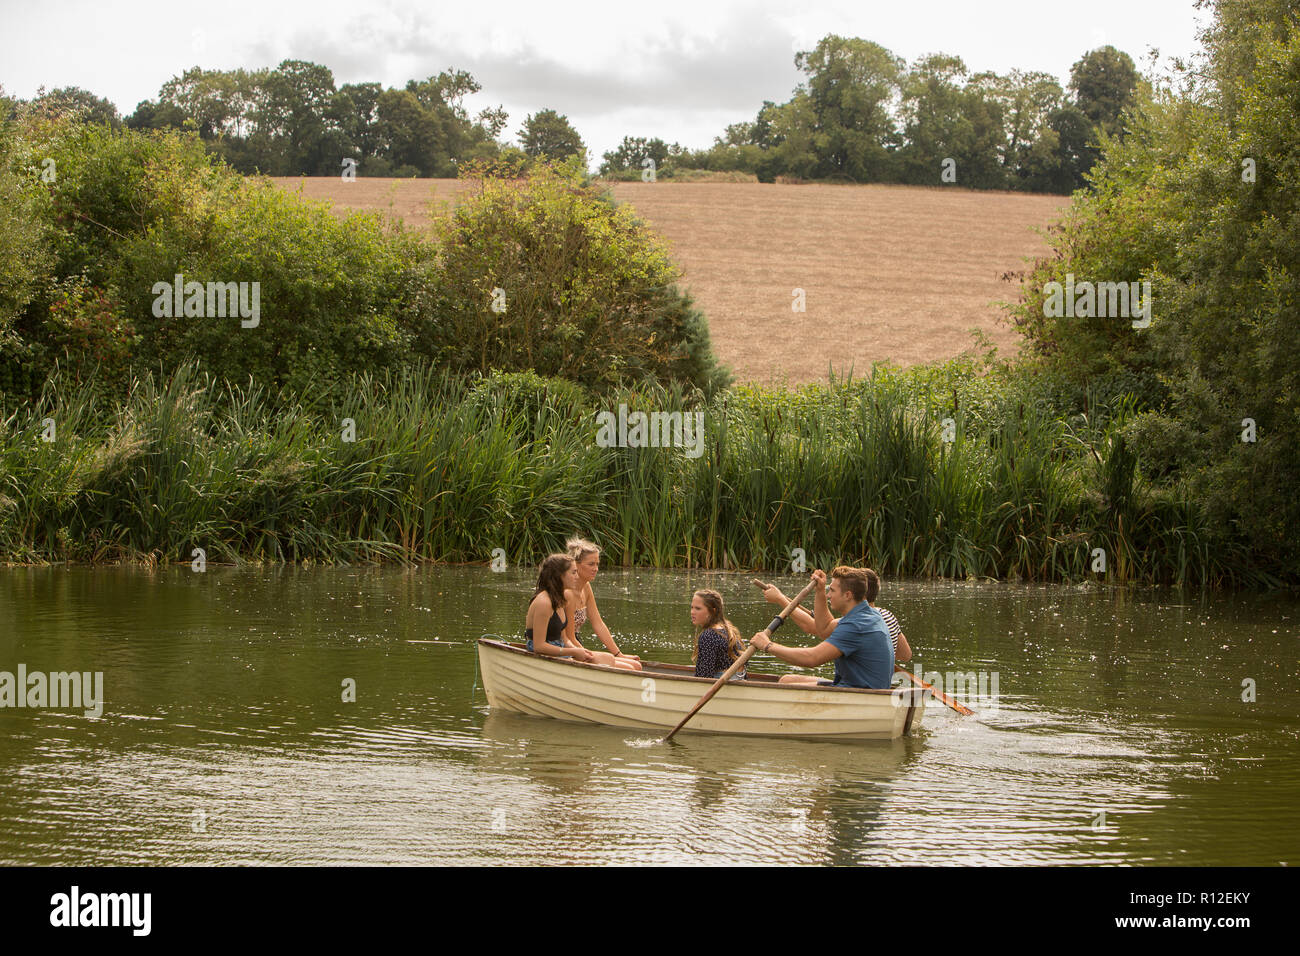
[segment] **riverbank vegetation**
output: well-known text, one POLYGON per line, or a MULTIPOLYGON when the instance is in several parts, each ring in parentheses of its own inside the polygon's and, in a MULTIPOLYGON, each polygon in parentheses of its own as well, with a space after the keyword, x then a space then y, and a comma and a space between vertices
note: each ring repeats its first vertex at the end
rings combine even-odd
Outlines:
POLYGON ((678 275, 663 242, 630 213, 563 166, 538 166, 524 181, 469 169, 478 189, 428 236, 367 213, 337 219, 324 204, 303 202, 264 179, 247 179, 209 157, 195 137, 173 133, 138 134, 32 113, 0 127, 0 199, 7 199, 0 263, 0 393, 31 399, 57 363, 95 381, 106 399, 122 398, 131 379, 156 369, 165 375, 196 356, 218 380, 258 383, 297 394, 330 391, 352 370, 383 371, 430 364, 459 372, 535 370, 544 375, 573 376, 607 387, 639 381, 676 382, 712 392, 729 381, 712 357, 706 320, 675 283, 678 275), (210 286, 256 282, 260 314, 252 319, 235 316, 210 286))
POLYGON ((0 422, 0 552, 15 560, 189 560, 194 547, 225 561, 487 561, 498 547, 511 563, 534 561, 576 530, 596 536, 614 562, 666 567, 787 568, 797 547, 810 565, 862 560, 888 574, 1199 584, 1268 583, 1270 575, 1244 552, 1215 540, 1200 508, 1180 490, 1146 482, 1122 434, 1132 412, 1130 402, 1083 395, 1086 413, 1068 413, 1073 402, 1041 378, 1011 368, 966 361, 797 390, 733 388, 707 400, 700 392, 652 385, 595 395, 577 384, 512 372, 477 378, 413 370, 361 376, 326 399, 310 402, 254 386, 230 387, 187 365, 165 380, 143 376, 118 407, 98 404, 95 389, 60 373, 48 381, 41 397, 0 422), (595 413, 622 405, 630 411, 703 413, 703 454, 693 458, 688 447, 600 447, 595 413), (41 440, 48 422, 57 423, 55 441, 41 440))
POLYGON ((214 561, 486 561, 498 547, 512 563, 531 563, 574 531, 597 538, 616 562, 671 567, 787 568, 799 548, 810 565, 859 560, 889 574, 1268 587, 1300 584, 1300 453, 1293 435, 1300 413, 1300 286, 1294 251, 1300 243, 1300 26, 1285 0, 1216 5, 1204 61, 1143 93, 1057 231, 1051 254, 1027 270, 1011 319, 1026 337, 1027 354, 1010 363, 989 355, 793 390, 733 385, 711 355, 706 322, 674 284, 676 273, 660 241, 569 166, 537 165, 526 177, 479 169, 476 191, 428 237, 363 214, 345 220, 214 162, 194 135, 114 130, 30 111, 0 127, 0 558, 19 561, 188 560, 199 547, 214 561), (261 313, 253 327, 232 316, 158 312, 155 284, 260 282, 261 313), (629 433, 599 442, 597 415, 630 411, 703 416, 701 445, 657 447, 629 433), (1045 308, 1052 282, 1150 285, 1142 314, 1045 308))

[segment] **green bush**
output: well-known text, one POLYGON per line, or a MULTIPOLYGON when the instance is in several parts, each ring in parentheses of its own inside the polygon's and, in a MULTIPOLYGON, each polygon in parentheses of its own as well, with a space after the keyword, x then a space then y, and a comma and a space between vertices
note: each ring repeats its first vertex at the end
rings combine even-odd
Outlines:
POLYGON ((210 158, 196 136, 174 132, 118 130, 30 115, 0 128, 0 197, 8 218, 0 252, 0 389, 29 398, 55 365, 96 372, 99 388, 120 398, 128 377, 197 361, 220 382, 253 382, 307 401, 333 391, 347 374, 429 364, 456 372, 529 371, 574 380, 597 392, 628 382, 679 381, 713 392, 728 380, 712 357, 706 320, 673 284, 677 276, 664 245, 626 210, 603 199, 575 162, 535 165, 524 180, 483 174, 478 192, 443 223, 437 241, 387 223, 377 214, 335 218, 324 205, 306 202, 263 179, 245 179, 210 158), (259 315, 214 314, 211 284, 244 284, 242 301, 251 308, 255 283, 259 315), (54 160, 58 174, 49 184, 38 180, 42 156, 54 160), (496 287, 508 289, 504 314, 489 308, 496 287), (179 274, 184 292, 180 312, 168 290, 179 274))
POLYGON ((599 393, 631 382, 679 382, 712 391, 727 380, 712 358, 705 319, 673 284, 679 276, 666 247, 626 208, 606 202, 597 189, 545 164, 537 166, 528 180, 480 177, 473 192, 438 227, 438 261, 427 265, 418 283, 416 351, 440 367, 463 373, 533 370, 544 376, 570 378, 599 393))
POLYGON ((247 180, 211 161, 193 136, 125 131, 68 123, 34 121, 8 134, 2 191, 35 155, 53 158, 57 174, 53 182, 27 185, 15 208, 29 236, 19 241, 36 247, 0 277, 0 301, 9 307, 0 331, 0 386, 28 395, 57 362, 72 368, 98 368, 99 386, 118 395, 130 374, 153 369, 168 371, 197 359, 220 380, 257 382, 302 394, 331 388, 346 371, 393 366, 409 360, 409 333, 401 326, 403 282, 414 261, 433 255, 425 243, 387 229, 376 216, 333 217, 323 206, 305 204, 264 180, 247 180), (239 317, 155 316, 155 283, 171 284, 179 273, 185 283, 258 283, 259 314, 256 326, 244 328, 239 317), (45 221, 32 224, 32 209, 46 213, 45 221), (50 261, 48 277, 38 270, 50 261))

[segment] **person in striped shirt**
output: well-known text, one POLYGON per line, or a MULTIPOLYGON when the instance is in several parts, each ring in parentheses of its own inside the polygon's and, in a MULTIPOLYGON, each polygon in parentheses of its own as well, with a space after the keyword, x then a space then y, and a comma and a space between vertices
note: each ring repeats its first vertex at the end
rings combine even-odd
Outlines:
MULTIPOLYGON (((874 604, 880 588, 879 576, 872 570, 866 568, 868 580, 866 602, 879 612, 889 631, 896 662, 901 664, 910 661, 913 653, 897 619, 891 612, 874 604)), ((819 626, 813 615, 801 607, 795 609, 789 618, 804 631, 825 640, 835 628, 838 619, 830 618, 819 626)), ((789 598, 773 585, 768 585, 764 590, 764 596, 768 603, 776 604, 782 607, 789 603, 789 598)))

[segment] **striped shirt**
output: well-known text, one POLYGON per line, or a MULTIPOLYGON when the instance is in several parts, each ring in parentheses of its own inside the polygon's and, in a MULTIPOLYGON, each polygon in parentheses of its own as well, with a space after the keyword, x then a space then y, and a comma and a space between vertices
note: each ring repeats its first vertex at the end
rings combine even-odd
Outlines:
POLYGON ((901 628, 895 616, 889 611, 885 609, 876 607, 876 609, 883 619, 888 628, 893 649, 895 656, 897 656, 899 635, 901 634, 901 628))

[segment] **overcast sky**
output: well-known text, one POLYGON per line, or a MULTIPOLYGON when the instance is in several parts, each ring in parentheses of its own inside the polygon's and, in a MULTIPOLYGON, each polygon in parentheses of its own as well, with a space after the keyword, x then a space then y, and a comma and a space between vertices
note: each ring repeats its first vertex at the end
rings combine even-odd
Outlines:
POLYGON ((960 55, 972 71, 1041 70, 1067 81, 1070 66, 1085 51, 1109 43, 1130 54, 1142 70, 1148 49, 1185 57, 1197 49, 1196 30, 1208 15, 1189 0, 1092 0, 1083 4, 1020 0, 888 0, 785 0, 643 0, 584 2, 408 2, 404 0, 226 0, 222 2, 75 0, 0 0, 0 84, 8 94, 29 99, 40 87, 80 86, 113 101, 125 117, 141 100, 156 97, 161 84, 192 66, 220 69, 273 67, 286 58, 309 60, 331 68, 337 85, 368 80, 399 87, 449 68, 468 70, 484 89, 466 102, 471 111, 502 104, 510 114, 508 133, 513 138, 527 115, 548 107, 567 115, 590 149, 595 164, 626 135, 653 137, 695 148, 707 146, 731 123, 752 119, 763 100, 786 101, 800 78, 792 57, 829 32, 873 40, 909 61, 932 51, 960 55))

